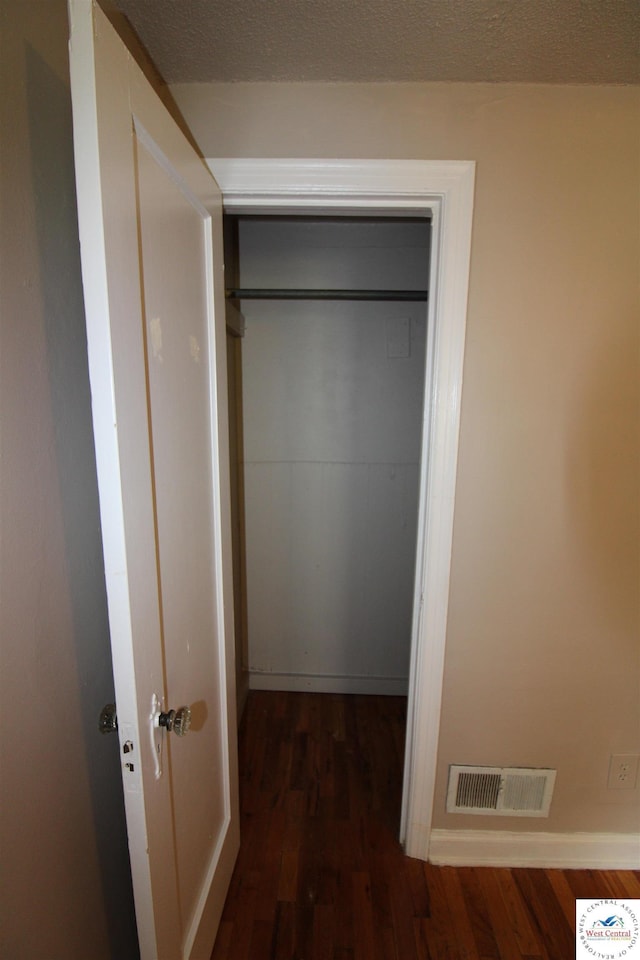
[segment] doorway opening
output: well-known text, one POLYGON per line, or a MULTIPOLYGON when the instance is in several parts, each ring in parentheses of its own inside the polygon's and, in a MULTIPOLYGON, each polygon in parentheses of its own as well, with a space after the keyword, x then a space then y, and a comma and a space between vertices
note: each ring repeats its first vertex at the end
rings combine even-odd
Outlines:
POLYGON ((408 692, 416 554, 425 379, 431 222, 429 217, 325 216, 226 215, 225 220, 225 280, 228 308, 229 403, 232 465, 237 685, 240 710, 249 689, 406 696, 408 692))
POLYGON ((423 411, 416 578, 414 587, 406 741, 400 838, 408 855, 427 860, 433 811, 446 635, 466 317, 475 171, 470 161, 280 159, 211 158, 206 161, 222 191, 226 214, 300 214, 371 215, 431 218, 431 244, 426 355, 425 402, 423 411))

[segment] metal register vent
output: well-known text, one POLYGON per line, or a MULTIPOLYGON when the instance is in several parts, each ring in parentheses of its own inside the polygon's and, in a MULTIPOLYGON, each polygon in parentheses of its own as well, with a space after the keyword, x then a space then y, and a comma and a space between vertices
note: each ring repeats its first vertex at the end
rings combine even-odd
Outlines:
POLYGON ((449 781, 446 808, 447 812, 473 814, 511 816, 548 817, 556 771, 551 769, 479 767, 451 765, 449 769, 449 781))

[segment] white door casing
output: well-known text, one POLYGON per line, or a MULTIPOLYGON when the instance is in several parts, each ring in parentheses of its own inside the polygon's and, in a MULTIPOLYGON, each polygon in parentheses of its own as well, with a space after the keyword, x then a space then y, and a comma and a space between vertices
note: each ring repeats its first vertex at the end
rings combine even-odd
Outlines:
POLYGON ((296 214, 306 213, 430 215, 432 227, 425 390, 420 481, 417 550, 402 811, 401 836, 407 855, 428 860, 434 797, 446 637, 470 256, 475 170, 473 161, 355 160, 210 158, 207 162, 222 190, 225 209, 230 213, 296 214))
POLYGON ((232 589, 221 193, 206 167, 173 122, 101 11, 91 0, 70 0, 70 48, 76 175, 95 444, 121 758, 135 904, 142 960, 209 959, 239 844, 232 589), (154 725, 154 695, 165 711, 186 704, 193 710, 192 730, 182 739, 154 725))

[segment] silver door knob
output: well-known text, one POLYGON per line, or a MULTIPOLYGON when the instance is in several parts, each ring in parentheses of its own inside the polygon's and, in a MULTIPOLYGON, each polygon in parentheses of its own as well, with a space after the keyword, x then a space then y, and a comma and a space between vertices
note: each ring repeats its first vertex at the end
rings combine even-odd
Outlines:
POLYGON ((182 706, 175 710, 171 710, 165 713, 161 712, 158 718, 158 725, 166 728, 168 732, 172 731, 179 736, 185 736, 190 729, 191 721, 191 709, 187 706, 182 706))

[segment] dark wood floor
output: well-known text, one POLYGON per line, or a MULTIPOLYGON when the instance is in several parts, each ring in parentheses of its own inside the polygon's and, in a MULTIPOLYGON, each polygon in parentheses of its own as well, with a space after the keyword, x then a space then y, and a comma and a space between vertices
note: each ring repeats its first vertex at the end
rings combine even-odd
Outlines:
POLYGON ((574 935, 575 897, 640 898, 640 874, 629 871, 544 870, 436 867, 404 856, 397 842, 401 787, 405 702, 403 698, 251 692, 240 731, 240 780, 242 844, 211 960, 545 960, 571 960, 575 956, 574 935))

